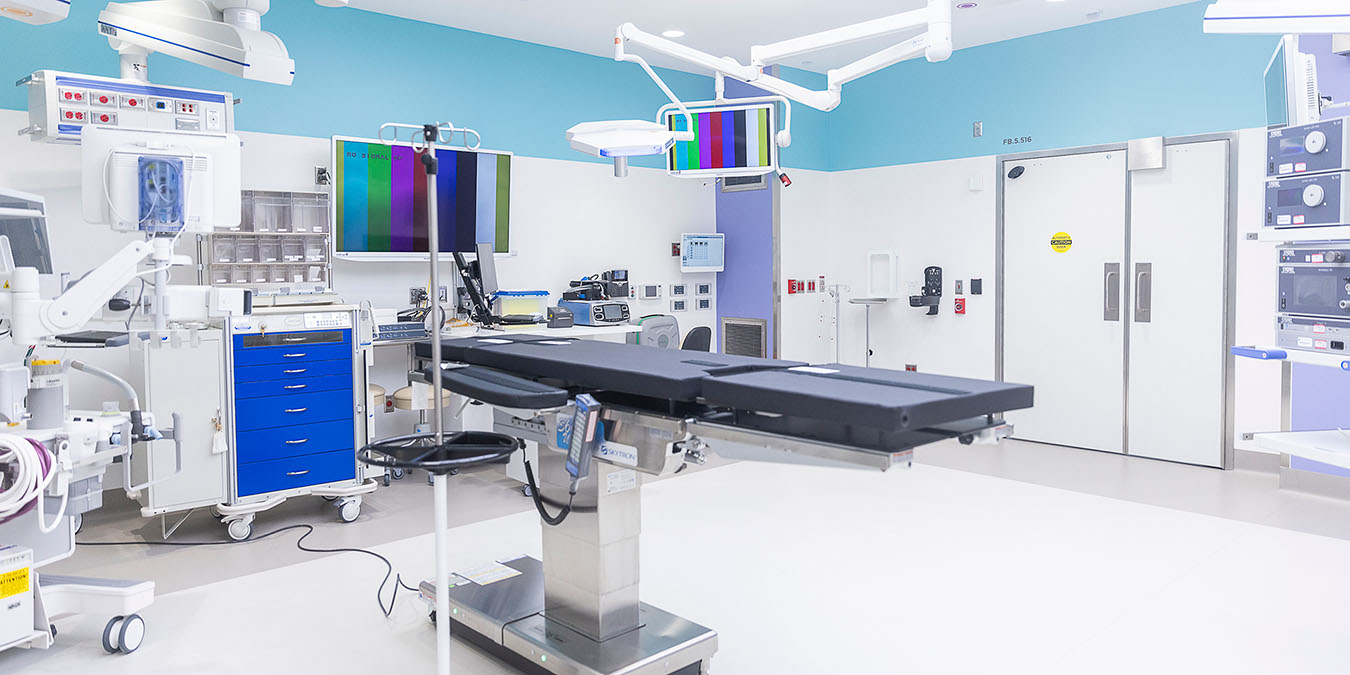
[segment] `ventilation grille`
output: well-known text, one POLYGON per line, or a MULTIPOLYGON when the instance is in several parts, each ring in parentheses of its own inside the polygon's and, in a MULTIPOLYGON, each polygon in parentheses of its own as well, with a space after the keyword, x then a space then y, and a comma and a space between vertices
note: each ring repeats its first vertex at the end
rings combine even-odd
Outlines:
POLYGON ((721 350, 722 354, 756 357, 766 357, 766 349, 767 320, 761 319, 731 318, 723 318, 721 326, 722 343, 721 350))

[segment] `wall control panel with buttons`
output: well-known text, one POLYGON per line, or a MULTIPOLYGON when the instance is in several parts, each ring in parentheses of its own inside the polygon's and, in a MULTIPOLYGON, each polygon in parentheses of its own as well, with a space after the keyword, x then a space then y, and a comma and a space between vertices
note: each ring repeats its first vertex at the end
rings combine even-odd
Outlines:
POLYGON ((223 133, 234 131, 233 98, 230 93, 159 85, 149 83, 46 70, 40 70, 18 82, 28 85, 29 126, 24 130, 32 139, 53 142, 78 143, 82 128, 89 124, 133 129, 198 131, 223 133))

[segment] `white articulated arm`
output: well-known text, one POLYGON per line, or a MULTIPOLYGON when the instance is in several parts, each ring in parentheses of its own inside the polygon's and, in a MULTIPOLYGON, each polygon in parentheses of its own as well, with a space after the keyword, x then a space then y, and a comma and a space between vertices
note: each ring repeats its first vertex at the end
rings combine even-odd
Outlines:
POLYGON ((720 58, 643 31, 630 23, 622 24, 615 33, 616 60, 638 62, 675 103, 680 103, 643 60, 624 51, 624 44, 629 41, 660 53, 746 83, 822 111, 831 111, 840 104, 842 85, 922 53, 931 63, 948 59, 953 51, 952 34, 952 0, 930 0, 925 8, 767 45, 751 47, 751 65, 744 65, 731 58, 720 58), (816 91, 764 73, 763 68, 786 58, 850 43, 927 26, 927 32, 830 72, 826 91, 816 91))
POLYGON ((0 302, 0 312, 8 307, 13 339, 18 344, 34 344, 42 337, 70 332, 83 326, 99 312, 104 304, 137 276, 138 265, 153 252, 151 245, 143 241, 130 243, 56 299, 43 301, 39 295, 37 270, 32 268, 18 268, 11 279, 11 287, 0 302))

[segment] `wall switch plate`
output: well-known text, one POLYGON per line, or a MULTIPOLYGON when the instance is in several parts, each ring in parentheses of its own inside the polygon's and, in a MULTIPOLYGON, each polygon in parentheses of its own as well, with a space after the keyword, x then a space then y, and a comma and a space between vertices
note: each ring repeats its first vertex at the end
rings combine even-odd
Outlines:
POLYGON ((671 257, 680 257, 681 253, 680 246, 682 245, 678 242, 672 242, 671 247, 671 257))
POLYGON ((958 279, 954 281, 954 295, 964 295, 964 280, 958 279))
POLYGON ((980 120, 973 123, 973 137, 978 138, 982 137, 983 133, 983 124, 980 120))

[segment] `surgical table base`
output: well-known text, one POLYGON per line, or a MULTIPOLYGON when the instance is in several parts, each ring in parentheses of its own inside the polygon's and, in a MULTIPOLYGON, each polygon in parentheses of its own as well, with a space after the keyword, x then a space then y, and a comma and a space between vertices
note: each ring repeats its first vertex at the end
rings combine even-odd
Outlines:
MULTIPOLYGON (((528 673, 555 673, 647 675, 705 675, 717 647, 717 632, 642 602, 639 606, 639 627, 604 641, 595 640, 545 617, 544 563, 529 556, 502 563, 521 574, 484 586, 469 582, 452 586, 450 593, 452 632, 514 667, 528 673)), ((436 589, 428 580, 420 585, 421 595, 434 605, 436 589)))

